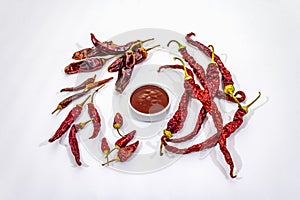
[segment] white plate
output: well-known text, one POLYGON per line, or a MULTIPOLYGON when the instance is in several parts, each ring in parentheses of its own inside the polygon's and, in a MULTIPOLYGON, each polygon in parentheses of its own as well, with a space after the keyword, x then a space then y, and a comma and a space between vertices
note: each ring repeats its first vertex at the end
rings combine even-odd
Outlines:
MULTIPOLYGON (((112 149, 115 141, 120 138, 112 126, 114 116, 116 112, 120 112, 124 119, 124 124, 121 130, 124 134, 133 130, 137 131, 136 136, 131 143, 139 139, 140 143, 136 152, 129 160, 123 163, 119 162, 113 162, 107 167, 120 171, 130 173, 146 173, 158 170, 168 166, 175 162, 181 156, 174 154, 165 152, 163 156, 159 156, 160 139, 168 121, 177 109, 180 98, 184 90, 183 85, 183 72, 179 70, 166 69, 158 73, 157 70, 159 66, 169 64, 179 64, 173 60, 173 56, 180 56, 177 50, 177 45, 173 44, 170 48, 166 46, 169 41, 173 39, 177 40, 187 46, 188 51, 205 68, 209 61, 203 54, 187 45, 183 35, 172 31, 159 29, 140 29, 121 34, 109 39, 118 44, 124 44, 130 41, 139 39, 143 40, 154 37, 154 41, 146 43, 144 47, 148 48, 160 44, 160 47, 150 51, 148 59, 144 62, 135 66, 130 82, 122 94, 117 93, 114 89, 114 84, 117 77, 117 73, 108 73, 105 66, 101 71, 102 76, 97 78, 97 80, 113 76, 116 78, 111 82, 95 96, 95 103, 102 117, 102 125, 101 134, 93 140, 89 140, 87 135, 91 135, 92 125, 83 130, 81 134, 81 141, 90 154, 101 163, 105 162, 104 154, 101 152, 100 145, 101 138, 105 135, 112 149), (158 122, 142 122, 135 119, 130 112, 128 103, 129 95, 135 87, 149 83, 155 83, 160 85, 170 93, 171 106, 166 119, 158 122)), ((183 129, 178 134, 174 134, 174 137, 186 135, 194 129, 197 117, 202 105, 198 101, 193 99, 189 104, 189 113, 183 129)), ((210 135, 215 134, 215 129, 211 121, 210 115, 202 126, 198 136, 194 139, 181 144, 177 144, 174 146, 183 147, 187 147, 195 143, 202 141, 210 135)), ((116 155, 116 151, 109 156, 112 160, 116 155)), ((206 151, 200 155, 205 156, 210 151, 206 151)), ((90 73, 90 76, 94 73, 90 73)))

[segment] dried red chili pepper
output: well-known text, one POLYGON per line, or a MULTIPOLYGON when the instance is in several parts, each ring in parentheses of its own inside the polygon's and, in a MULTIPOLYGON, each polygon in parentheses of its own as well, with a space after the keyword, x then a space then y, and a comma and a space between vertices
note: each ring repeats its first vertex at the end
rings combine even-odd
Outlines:
POLYGON ((71 63, 67 66, 66 66, 64 70, 66 74, 73 74, 83 72, 92 72, 101 69, 107 61, 115 57, 116 56, 113 56, 109 58, 100 58, 96 57, 88 58, 84 60, 76 62, 71 63))
POLYGON ((93 119, 93 134, 88 138, 91 139, 95 138, 97 137, 99 132, 101 128, 101 119, 97 109, 96 108, 93 102, 95 93, 99 91, 104 85, 101 85, 97 90, 96 89, 92 95, 90 104, 89 102, 88 105, 88 113, 91 119, 93 119))
POLYGON ((110 151, 110 147, 109 146, 106 138, 104 136, 101 141, 101 148, 102 152, 106 155, 108 155, 110 151))
MULTIPOLYGON (((135 46, 134 45, 132 49, 135 55, 135 65, 140 63, 144 61, 148 56, 148 51, 149 51, 155 48, 160 46, 161 45, 157 45, 146 49, 143 47, 135 48, 135 46)), ((117 59, 108 67, 108 71, 111 72, 116 72, 120 70, 123 62, 125 61, 126 57, 127 56, 123 55, 117 59)))
POLYGON ((135 63, 135 57, 133 52, 131 51, 124 53, 125 58, 120 69, 119 68, 118 76, 117 80, 115 84, 115 90, 119 92, 121 94, 129 83, 133 70, 135 63))
POLYGON ((203 87, 204 85, 205 87, 205 72, 202 66, 196 62, 196 61, 188 52, 186 48, 187 47, 183 45, 176 40, 172 40, 167 44, 168 48, 169 46, 172 42, 174 42, 179 46, 178 50, 182 56, 185 61, 191 66, 194 72, 198 78, 203 87))
POLYGON ((136 150, 139 144, 139 141, 136 141, 136 142, 132 144, 119 149, 118 154, 119 155, 112 160, 108 161, 107 162, 102 164, 102 166, 106 165, 112 162, 117 161, 124 162, 128 160, 133 154, 136 150))
POLYGON ((213 51, 201 43, 197 41, 192 40, 190 37, 196 35, 192 32, 188 34, 185 37, 188 43, 196 47, 205 54, 213 59, 214 59, 217 64, 222 75, 222 81, 225 93, 230 96, 235 100, 235 102, 239 104, 240 103, 236 97, 234 95, 235 88, 234 87, 234 82, 233 82, 231 74, 227 69, 221 60, 219 56, 211 52, 213 51))
MULTIPOLYGON (((100 51, 95 47, 91 47, 93 48, 88 48, 82 49, 73 53, 72 59, 79 60, 85 59, 86 58, 99 56, 103 56, 107 55, 107 54, 100 51)), ((113 45, 113 42, 111 41, 106 41, 108 42, 103 42, 104 44, 109 45, 113 45)))
POLYGON ((234 165, 231 157, 229 152, 226 147, 226 138, 227 138, 239 128, 243 122, 243 118, 248 112, 248 108, 259 98, 261 94, 259 92, 259 95, 256 99, 246 106, 239 106, 239 107, 234 116, 233 120, 225 125, 222 129, 221 136, 217 133, 213 135, 204 141, 198 144, 193 145, 187 148, 178 148, 167 144, 167 136, 163 136, 160 141, 167 151, 177 154, 186 154, 194 152, 196 152, 213 147, 217 144, 219 143, 221 152, 222 152, 224 156, 226 161, 230 167, 230 175, 232 178, 236 178, 233 174, 234 165))
POLYGON ((119 149, 126 146, 134 137, 136 133, 136 130, 134 130, 129 133, 125 135, 119 139, 115 142, 115 146, 107 155, 107 156, 112 152, 117 149, 119 149))
POLYGON ((130 49, 133 44, 138 43, 142 44, 146 42, 154 40, 154 38, 149 39, 142 41, 139 40, 130 42, 124 45, 110 45, 104 44, 97 39, 94 35, 94 34, 91 33, 91 39, 95 47, 100 51, 107 54, 108 55, 116 55, 124 53, 130 49))
POLYGON ((90 96, 89 96, 81 103, 76 105, 69 113, 65 119, 55 133, 48 141, 49 142, 53 142, 58 139, 69 129, 71 125, 78 117, 81 113, 82 109, 83 106, 90 96))
POLYGON ((100 86, 104 84, 113 79, 113 77, 109 77, 111 78, 104 79, 96 82, 91 83, 87 85, 86 86, 84 90, 84 91, 88 91, 92 89, 100 86))
POLYGON ((77 91, 85 88, 86 86, 87 85, 94 82, 96 77, 96 73, 94 76, 87 79, 83 82, 77 86, 73 87, 64 88, 60 90, 60 92, 69 91, 77 91))
POLYGON ((77 93, 66 98, 58 104, 57 108, 50 114, 54 114, 56 111, 61 110, 65 108, 74 100, 79 98, 83 96, 87 93, 87 91, 83 91, 79 93, 77 93))
POLYGON ((71 127, 69 135, 69 142, 71 150, 72 153, 75 159, 76 163, 80 166, 82 164, 80 160, 80 153, 77 139, 76 135, 79 130, 84 128, 86 125, 88 123, 93 120, 87 120, 89 121, 78 123, 80 124, 75 124, 71 127))
POLYGON ((119 130, 123 124, 123 118, 121 114, 120 113, 116 113, 114 119, 113 123, 113 127, 115 128, 120 136, 123 137, 123 136, 120 132, 119 130))

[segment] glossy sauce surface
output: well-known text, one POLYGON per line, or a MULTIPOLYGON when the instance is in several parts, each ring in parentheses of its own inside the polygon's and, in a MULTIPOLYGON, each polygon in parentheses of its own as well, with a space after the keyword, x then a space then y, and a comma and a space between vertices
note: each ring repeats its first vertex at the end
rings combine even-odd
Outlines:
POLYGON ((132 94, 130 98, 130 102, 133 108, 138 111, 147 114, 151 114, 159 112, 166 108, 169 102, 169 97, 167 93, 161 88, 157 86, 153 85, 145 85, 136 89, 132 94))

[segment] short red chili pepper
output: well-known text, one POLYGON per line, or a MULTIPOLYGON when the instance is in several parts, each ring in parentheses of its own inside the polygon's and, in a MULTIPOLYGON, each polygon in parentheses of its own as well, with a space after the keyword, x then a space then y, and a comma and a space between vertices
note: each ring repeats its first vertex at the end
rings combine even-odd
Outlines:
POLYGON ((100 69, 104 66, 106 62, 115 57, 114 55, 113 57, 107 58, 100 58, 96 57, 88 58, 84 60, 76 62, 70 63, 69 65, 65 67, 64 72, 67 74, 74 74, 84 72, 92 72, 100 69))
POLYGON ((108 161, 107 162, 102 164, 102 166, 106 165, 112 162, 117 161, 124 162, 128 160, 133 154, 136 150, 139 144, 139 141, 136 141, 136 142, 132 144, 119 149, 118 154, 118 156, 112 160, 108 161))
POLYGON ((87 85, 94 82, 96 78, 96 73, 94 76, 87 79, 85 81, 74 87, 69 87, 61 89, 60 92, 69 91, 77 91, 85 88, 86 86, 87 85))
POLYGON ((88 113, 91 119, 93 119, 93 134, 88 138, 91 139, 95 138, 97 137, 99 132, 101 128, 101 119, 98 111, 95 106, 93 102, 95 93, 99 91, 104 85, 101 85, 97 90, 96 89, 92 95, 90 104, 89 102, 88 105, 88 113))
POLYGON ((106 155, 108 155, 110 151, 110 147, 109 146, 106 138, 104 136, 101 141, 101 148, 102 152, 106 155))
POLYGON ((93 120, 89 120, 89 121, 78 123, 80 124, 75 124, 71 127, 69 135, 69 142, 71 150, 72 153, 75 159, 76 163, 80 166, 82 164, 80 160, 80 153, 77 138, 76 136, 78 131, 81 129, 83 129, 86 125, 88 123, 93 120))
POLYGON ((90 96, 89 96, 81 103, 76 105, 69 113, 65 119, 55 133, 48 141, 49 142, 53 142, 61 137, 70 127, 73 122, 78 118, 81 113, 82 109, 83 106, 90 96))
POLYGON ((115 150, 119 149, 126 146, 134 137, 136 133, 136 130, 134 130, 129 133, 125 135, 119 139, 115 142, 115 146, 107 155, 107 156, 112 152, 115 150))
POLYGON ((113 125, 113 126, 117 131, 120 136, 123 137, 122 133, 121 135, 119 128, 120 129, 123 124, 123 118, 121 114, 120 113, 116 113, 114 118, 113 125))

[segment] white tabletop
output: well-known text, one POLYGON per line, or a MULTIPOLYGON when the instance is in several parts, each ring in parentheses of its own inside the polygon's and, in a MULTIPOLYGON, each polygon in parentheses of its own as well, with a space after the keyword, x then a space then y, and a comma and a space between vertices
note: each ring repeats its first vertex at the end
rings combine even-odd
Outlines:
POLYGON ((300 82, 297 76, 300 74, 299 43, 300 28, 299 1, 251 1, 245 2, 232 0, 224 2, 210 1, 145 1, 141 0, 127 1, 32 1, 13 1, 1 1, 0 23, 1 27, 0 36, 1 63, 0 84, 2 88, 2 97, 0 101, 1 114, 0 167, 0 199, 184 199, 297 199, 299 186, 300 168, 299 152, 300 130, 298 124, 300 107, 298 101, 299 96, 298 87, 300 82), (226 65, 239 81, 239 89, 245 90, 249 101, 256 96, 258 91, 262 91, 263 99, 253 106, 254 112, 247 117, 247 127, 238 131, 228 142, 229 149, 233 152, 233 159, 236 163, 238 178, 233 180, 227 177, 228 169, 224 162, 218 146, 205 159, 200 159, 197 153, 184 156, 167 168, 152 173, 136 175, 121 172, 101 167, 86 151, 82 150, 82 156, 88 167, 74 167, 65 149, 57 143, 49 145, 39 145, 49 138, 62 118, 49 115, 59 99, 58 91, 61 87, 74 82, 74 77, 64 75, 63 68, 70 61, 70 57, 76 48, 90 46, 89 33, 93 32, 106 40, 119 33, 142 28, 161 28, 175 31, 182 34, 193 32, 197 33, 196 39, 206 44, 214 44, 218 51, 227 55, 226 65))

